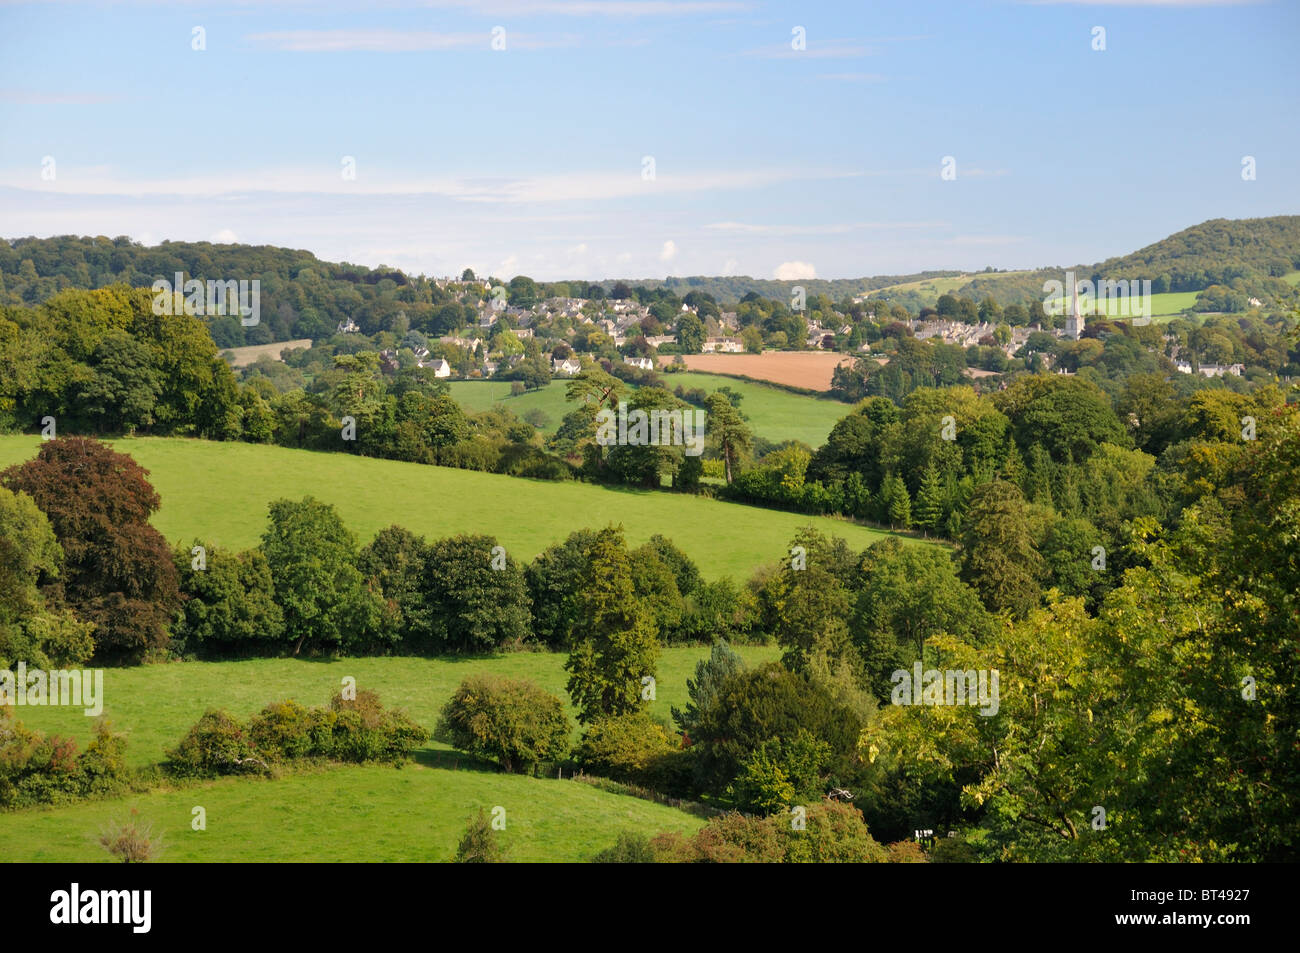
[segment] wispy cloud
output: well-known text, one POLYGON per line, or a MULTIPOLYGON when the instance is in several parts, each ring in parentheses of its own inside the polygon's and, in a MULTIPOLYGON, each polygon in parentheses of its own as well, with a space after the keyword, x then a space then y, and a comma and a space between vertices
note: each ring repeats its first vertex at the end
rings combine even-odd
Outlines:
POLYGON ((462 8, 485 14, 523 16, 617 17, 628 18, 690 16, 705 14, 733 13, 749 10, 753 4, 732 0, 431 0, 429 6, 462 8))
POLYGON ((1271 2, 1271 0, 1018 0, 1018 2, 1029 5, 1066 5, 1118 7, 1122 6, 1145 7, 1171 7, 1240 6, 1271 2))
POLYGON ((0 184, 35 192, 112 196, 244 196, 257 193, 300 194, 424 196, 487 204, 518 204, 599 201, 645 196, 755 189, 784 182, 852 177, 855 173, 813 169, 729 169, 660 174, 652 182, 642 179, 639 165, 622 172, 592 170, 519 177, 461 177, 402 178, 368 165, 364 155, 357 155, 355 180, 344 180, 340 173, 342 166, 325 162, 318 167, 238 171, 217 175, 140 180, 121 178, 108 168, 60 166, 57 181, 40 180, 38 167, 0 170, 0 184))
MULTIPOLYGON (((445 33, 378 29, 364 30, 341 30, 298 30, 249 34, 245 38, 257 45, 283 51, 300 52, 421 52, 472 49, 491 50, 493 38, 491 31, 471 33, 445 33)), ((510 32, 503 35, 508 49, 534 49, 577 45, 578 37, 571 35, 547 37, 510 32)))
POLYGON ((21 105, 94 105, 116 101, 119 97, 104 94, 81 92, 69 92, 63 93, 39 91, 40 90, 6 88, 0 90, 0 102, 21 105))
POLYGON ((876 73, 856 72, 822 73, 817 78, 834 81, 868 83, 883 82, 888 78, 884 75, 876 73))
POLYGON ((773 236, 805 236, 842 234, 859 230, 875 229, 896 230, 929 229, 951 227, 946 222, 867 222, 827 223, 808 225, 778 224, 761 224, 734 222, 719 222, 704 225, 707 230, 738 234, 773 236))
POLYGON ((871 47, 854 41, 836 40, 821 43, 809 38, 805 49, 794 49, 789 43, 763 47, 742 51, 740 55, 745 56, 772 59, 796 59, 800 58, 817 59, 857 58, 871 55, 874 51, 871 47))

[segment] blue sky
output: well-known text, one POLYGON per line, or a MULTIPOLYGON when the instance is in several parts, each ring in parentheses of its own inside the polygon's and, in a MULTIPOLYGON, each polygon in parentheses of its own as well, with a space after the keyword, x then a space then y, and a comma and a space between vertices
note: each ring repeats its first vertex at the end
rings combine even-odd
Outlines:
POLYGON ((433 275, 475 271, 550 279, 714 274, 838 278, 942 268, 1025 267, 1087 263, 1129 251, 1203 220, 1300 213, 1299 2, 1019 2, 1015 0, 811 3, 668 0, 446 0, 422 3, 11 2, 0 0, 0 235, 127 234, 150 245, 163 239, 233 241, 307 248, 325 259, 389 265, 433 275), (1255 157, 1256 179, 1242 180, 1244 156, 1255 157), (1105 28, 1105 50, 1093 50, 1095 27, 1105 28), (355 159, 355 179, 343 178, 344 156, 355 159), (957 176, 939 174, 950 155, 957 176))

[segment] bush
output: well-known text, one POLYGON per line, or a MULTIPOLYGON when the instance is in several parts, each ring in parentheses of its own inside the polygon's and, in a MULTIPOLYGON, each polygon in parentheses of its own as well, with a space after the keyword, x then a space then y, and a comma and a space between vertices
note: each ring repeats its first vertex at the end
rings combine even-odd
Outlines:
POLYGON ((124 863, 141 863, 156 859, 165 847, 160 835, 154 833, 151 824, 140 825, 137 809, 132 809, 132 819, 126 823, 110 822, 108 828, 101 832, 99 843, 115 858, 124 863))
POLYGON ((600 863, 655 863, 657 859, 656 852, 650 841, 644 834, 630 831, 623 831, 619 835, 615 845, 594 855, 593 862, 600 863))
POLYGON ((889 844, 886 848, 888 863, 926 863, 927 859, 924 852, 916 841, 904 840, 889 844))
POLYGON ((79 757, 73 739, 45 735, 14 720, 8 706, 0 706, 0 808, 15 808, 68 801, 89 796, 110 793, 122 788, 128 776, 123 755, 125 744, 121 736, 112 734, 107 723, 101 720, 96 729, 96 736, 79 757))
POLYGON ((680 746, 666 728, 653 720, 644 711, 599 719, 588 727, 575 753, 575 757, 585 770, 613 779, 653 787, 656 780, 661 779, 665 766, 661 763, 679 750, 680 746))
POLYGON ((267 760, 279 762, 312 755, 319 746, 318 734, 313 730, 319 725, 319 720, 312 711, 292 700, 268 704, 250 723, 248 733, 252 744, 267 760))
POLYGON ((359 763, 374 761, 401 763, 429 739, 428 732, 398 710, 386 711, 373 691, 360 691, 353 700, 336 694, 327 708, 306 708, 293 701, 268 704, 246 727, 226 711, 209 710, 168 755, 171 769, 179 775, 200 777, 270 769, 271 765, 309 757, 359 763))
POLYGON ((561 700, 528 680, 484 674, 465 678, 444 707, 434 736, 459 750, 495 761, 508 772, 530 772, 538 762, 561 760, 567 754, 570 725, 561 700))
POLYGON ((784 863, 881 863, 887 861, 887 852, 869 833, 860 811, 848 804, 824 801, 805 807, 805 829, 795 830, 789 817, 775 817, 768 820, 779 823, 785 850, 784 863))
POLYGON ((177 774, 197 777, 246 772, 266 768, 265 762, 255 756, 254 747, 247 730, 234 716, 223 710, 209 709, 189 731, 173 751, 168 752, 168 758, 177 774))
POLYGON ((470 820, 466 830, 459 843, 454 861, 458 863, 497 863, 506 861, 506 852, 504 847, 499 841, 484 811, 480 808, 476 816, 470 820))
MULTIPOLYGON (((719 863, 778 863, 782 861, 784 853, 780 838, 772 819, 760 819, 732 812, 714 819, 697 833, 694 839, 698 862, 719 863)), ((774 819, 783 822, 782 818, 774 819)))

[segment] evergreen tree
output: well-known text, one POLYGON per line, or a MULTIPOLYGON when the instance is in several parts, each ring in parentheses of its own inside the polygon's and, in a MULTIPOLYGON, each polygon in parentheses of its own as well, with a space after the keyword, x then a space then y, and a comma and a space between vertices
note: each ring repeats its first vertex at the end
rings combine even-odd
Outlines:
POLYGON ((944 512, 944 488, 938 471, 931 462, 925 469, 917 493, 913 516, 915 524, 928 532, 932 531, 938 534, 942 532, 944 512))
POLYGON ((609 527, 599 532, 591 543, 576 602, 575 645, 564 666, 570 674, 566 687, 584 725, 606 716, 616 716, 641 710, 646 705, 642 693, 645 678, 655 676, 659 647, 654 619, 637 593, 630 560, 621 528, 609 527))

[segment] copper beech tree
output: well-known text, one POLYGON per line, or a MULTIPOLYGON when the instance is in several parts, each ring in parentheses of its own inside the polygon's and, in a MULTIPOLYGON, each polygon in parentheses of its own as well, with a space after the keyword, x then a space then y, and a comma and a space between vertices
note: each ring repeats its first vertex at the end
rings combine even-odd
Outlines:
POLYGON ((165 650, 169 637, 169 621, 180 603, 177 573, 164 537, 147 522, 161 500, 147 479, 148 472, 129 457, 92 438, 64 437, 44 443, 35 459, 5 470, 0 479, 10 490, 26 492, 45 513, 65 556, 62 575, 47 586, 47 596, 66 603, 82 620, 93 624, 94 660, 102 662, 138 662, 165 650))

